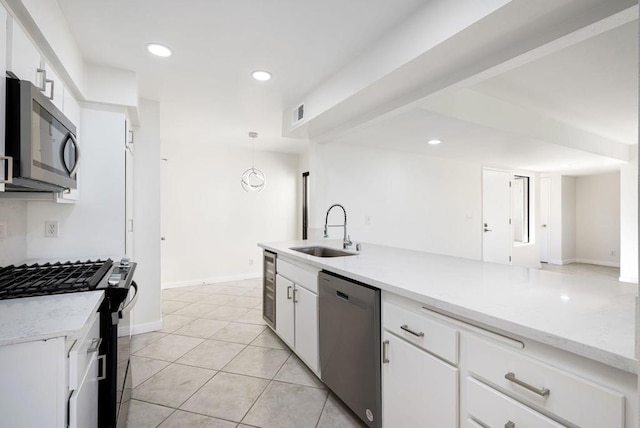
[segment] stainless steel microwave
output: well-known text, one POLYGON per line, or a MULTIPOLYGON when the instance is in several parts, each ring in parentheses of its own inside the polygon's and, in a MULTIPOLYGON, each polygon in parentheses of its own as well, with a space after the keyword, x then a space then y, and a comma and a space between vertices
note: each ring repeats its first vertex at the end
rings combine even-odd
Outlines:
POLYGON ((75 127, 39 88, 28 81, 7 77, 6 94, 6 119, 5 152, 11 165, 7 170, 7 183, 4 188, 8 191, 57 192, 76 188, 80 156, 75 127))

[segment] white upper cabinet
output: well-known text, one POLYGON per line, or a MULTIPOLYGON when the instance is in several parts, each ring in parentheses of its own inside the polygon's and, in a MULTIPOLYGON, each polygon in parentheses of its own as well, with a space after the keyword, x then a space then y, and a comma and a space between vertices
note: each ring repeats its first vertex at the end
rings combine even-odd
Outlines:
POLYGON ((41 65, 42 57, 38 50, 17 21, 13 20, 9 27, 10 49, 8 53, 7 69, 13 73, 22 80, 28 80, 37 86, 41 86, 44 73, 38 71, 41 65))

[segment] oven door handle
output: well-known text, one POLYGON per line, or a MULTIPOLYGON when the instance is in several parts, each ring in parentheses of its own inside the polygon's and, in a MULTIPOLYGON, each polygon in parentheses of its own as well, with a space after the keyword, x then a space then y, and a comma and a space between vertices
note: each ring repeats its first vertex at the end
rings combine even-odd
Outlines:
POLYGON ((122 319, 124 315, 130 312, 131 310, 135 305, 137 301, 138 295, 138 287, 135 281, 132 281, 131 286, 131 287, 135 289, 135 293, 133 297, 118 313, 119 318, 122 319))

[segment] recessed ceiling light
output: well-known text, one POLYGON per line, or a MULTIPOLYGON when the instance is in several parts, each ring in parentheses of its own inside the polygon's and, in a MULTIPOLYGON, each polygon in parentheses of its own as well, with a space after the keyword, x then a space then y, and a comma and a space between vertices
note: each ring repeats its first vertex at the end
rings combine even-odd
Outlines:
POLYGON ((429 140, 428 143, 430 145, 438 145, 442 143, 442 140, 436 139, 431 139, 433 140, 429 140))
POLYGON ((172 55, 172 51, 167 47, 163 45, 154 43, 151 43, 146 45, 147 50, 152 54, 161 57, 168 57, 172 55))
POLYGON ((269 72, 261 70, 255 70, 257 71, 253 71, 251 75, 255 79, 259 81, 266 81, 270 80, 272 76, 269 72))

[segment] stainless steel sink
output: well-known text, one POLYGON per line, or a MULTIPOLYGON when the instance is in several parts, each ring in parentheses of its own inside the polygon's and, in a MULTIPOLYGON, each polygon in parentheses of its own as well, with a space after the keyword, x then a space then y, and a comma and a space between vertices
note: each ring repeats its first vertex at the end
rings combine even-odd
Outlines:
POLYGON ((357 254, 333 248, 326 247, 320 246, 309 246, 305 247, 293 247, 289 249, 299 252, 317 257, 324 257, 322 258, 331 257, 339 257, 356 255, 357 254))

